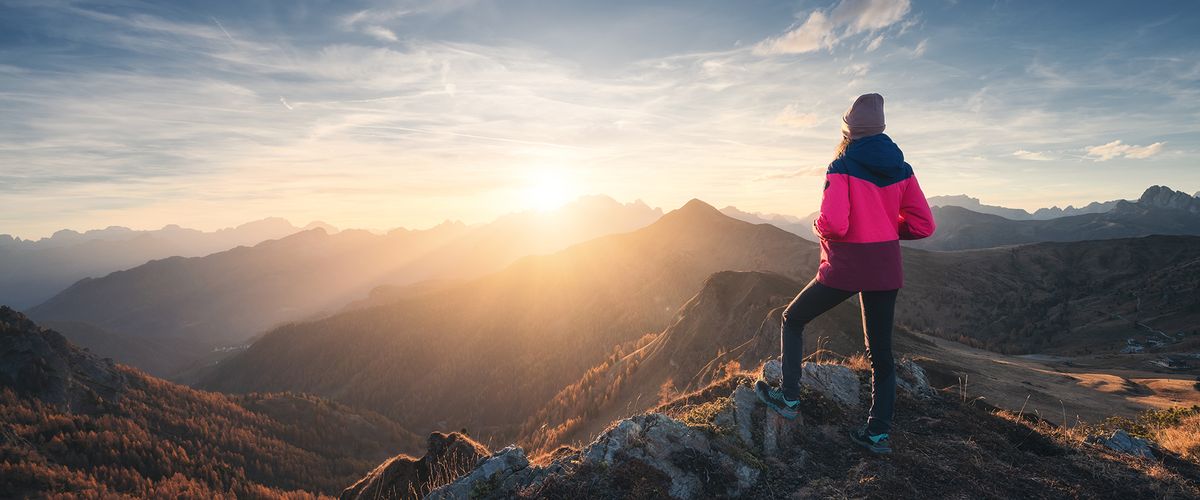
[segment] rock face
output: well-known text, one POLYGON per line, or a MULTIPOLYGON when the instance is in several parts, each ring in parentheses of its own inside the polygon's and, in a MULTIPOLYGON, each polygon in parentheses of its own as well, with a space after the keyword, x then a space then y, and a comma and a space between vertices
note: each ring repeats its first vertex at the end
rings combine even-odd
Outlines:
POLYGON ((0 386, 11 388, 19 394, 32 396, 67 412, 88 413, 95 411, 106 402, 115 402, 128 385, 126 375, 118 370, 111 359, 101 359, 84 350, 76 348, 57 332, 39 327, 24 315, 5 306, 0 306, 0 386))
POLYGON ((1149 441, 1139 438, 1130 435, 1123 430, 1116 430, 1110 437, 1094 436, 1087 437, 1088 442, 1105 446, 1115 451, 1126 454, 1145 458, 1154 459, 1155 455, 1149 441))
POLYGON ((1168 187, 1155 185, 1148 188, 1138 200, 1139 204, 1163 208, 1187 211, 1191 213, 1200 213, 1200 200, 1183 192, 1174 190, 1168 187))
POLYGON ((344 500, 386 498, 419 498, 434 487, 452 481, 464 472, 469 471, 482 459, 491 454, 487 448, 460 433, 445 434, 436 432, 429 436, 426 455, 420 459, 399 455, 385 462, 359 481, 342 492, 340 498, 344 500))

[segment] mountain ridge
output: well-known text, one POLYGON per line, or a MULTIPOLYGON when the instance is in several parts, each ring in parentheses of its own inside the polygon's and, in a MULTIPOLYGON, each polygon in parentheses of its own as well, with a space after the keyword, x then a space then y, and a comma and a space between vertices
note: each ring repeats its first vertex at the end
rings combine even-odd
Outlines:
POLYGON ((137 497, 277 497, 286 495, 334 494, 389 455, 421 446, 416 436, 380 415, 307 396, 292 394, 257 394, 235 397, 197 391, 172 384, 89 353, 9 307, 0 306, 0 478, 0 497, 13 498, 55 494, 90 497, 132 496, 137 497))
MULTIPOLYGON (((146 338, 180 348, 165 358, 121 357, 120 361, 155 370, 157 376, 186 377, 262 332, 291 321, 311 320, 331 314, 356 301, 361 301, 382 285, 407 285, 424 281, 473 278, 500 268, 525 255, 547 252, 602 235, 641 227, 657 219, 662 213, 639 202, 623 204, 607 197, 585 197, 554 212, 526 212, 508 215, 486 225, 472 226, 449 222, 424 230, 394 230, 383 236, 361 230, 345 230, 331 234, 321 226, 249 247, 240 247, 201 257, 160 259, 102 277, 81 280, 27 312, 40 321, 50 321, 64 328, 65 335, 74 336, 73 325, 89 325, 93 329, 76 337, 81 341, 96 337, 85 335, 101 329, 123 338, 146 338)), ((371 300, 386 301, 390 292, 381 289, 371 300)))

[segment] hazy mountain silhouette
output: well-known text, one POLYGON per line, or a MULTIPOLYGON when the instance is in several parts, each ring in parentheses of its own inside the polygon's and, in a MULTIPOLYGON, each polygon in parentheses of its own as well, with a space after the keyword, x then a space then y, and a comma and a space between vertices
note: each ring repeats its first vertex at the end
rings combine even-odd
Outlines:
POLYGON ((812 231, 812 223, 816 216, 811 215, 803 219, 793 216, 778 214, 756 213, 745 212, 731 205, 721 209, 722 213, 733 218, 754 224, 770 224, 812 241, 818 241, 812 231))
POLYGON ((550 253, 603 235, 626 232, 646 226, 662 216, 662 209, 648 207, 641 199, 624 205, 607 196, 594 195, 582 197, 555 210, 545 211, 534 210, 505 215, 490 223, 474 227, 449 243, 411 262, 383 279, 382 283, 393 283, 373 291, 370 303, 382 303, 413 293, 412 287, 395 285, 431 280, 442 281, 473 278, 498 270, 522 257, 550 253))
MULTIPOLYGON (((164 376, 181 375, 180 370, 223 356, 213 349, 230 349, 247 343, 252 336, 285 322, 321 317, 367 296, 372 289, 383 284, 405 285, 424 279, 477 277, 505 266, 520 256, 554 250, 608 233, 626 231, 649 224, 662 213, 641 203, 621 204, 607 197, 586 197, 553 212, 527 212, 503 217, 492 223, 473 227, 448 222, 427 230, 395 230, 383 236, 353 229, 330 235, 320 227, 249 247, 242 247, 202 257, 162 259, 100 278, 82 280, 28 312, 40 321, 52 321, 69 336, 88 346, 93 346, 116 359, 164 376), (148 339, 173 350, 165 354, 113 349, 127 339, 148 339), (106 331, 121 338, 100 341, 97 332, 106 331)), ((386 289, 376 292, 371 299, 387 303, 393 293, 386 289)))
POLYGON ((302 229, 281 218, 269 218, 221 230, 206 232, 170 225, 158 230, 137 230, 116 226, 81 233, 70 230, 60 230, 50 237, 37 240, 21 240, 0 234, 0 303, 20 309, 32 307, 82 278, 103 276, 115 271, 133 267, 151 260, 174 256, 200 256, 244 245, 251 245, 292 234, 302 229))
POLYGON ((754 225, 731 219, 705 203, 694 200, 647 227, 633 232, 599 238, 551 255, 524 258, 499 273, 441 291, 400 300, 389 305, 348 312, 314 322, 284 326, 269 333, 244 352, 220 364, 202 387, 241 393, 275 388, 324 394, 386 412, 416 431, 465 427, 481 437, 513 437, 524 418, 608 354, 612 347, 661 329, 712 272, 730 269, 765 269, 802 279, 815 273, 817 246, 771 225, 754 225), (520 391, 502 389, 514 383, 520 383, 520 391))
POLYGON ((249 247, 241 247, 202 257, 174 257, 151 262, 100 278, 82 280, 29 312, 40 321, 53 321, 69 336, 74 336, 77 324, 91 325, 124 337, 146 339, 176 348, 173 357, 147 360, 135 352, 113 353, 116 359, 150 370, 162 362, 171 370, 151 372, 167 376, 204 356, 215 348, 245 343, 251 336, 281 322, 318 315, 363 294, 378 283, 377 278, 405 260, 431 250, 463 230, 462 226, 445 225, 421 232, 398 232, 381 237, 364 231, 345 231, 332 235, 319 228, 249 247))
POLYGON ((397 450, 414 450, 422 445, 419 439, 383 416, 308 396, 284 394, 259 394, 237 397, 202 392, 163 381, 77 348, 56 332, 43 329, 7 306, 0 309, 0 498, 43 496, 53 492, 88 497, 128 496, 145 498, 214 497, 277 497, 286 492, 335 494, 397 450))
POLYGON ((937 232, 930 238, 904 243, 910 247, 934 250, 960 250, 1049 241, 1077 241, 1134 237, 1155 234, 1200 235, 1200 201, 1184 193, 1153 185, 1135 202, 1117 201, 1109 211, 1041 220, 1014 220, 996 215, 985 214, 954 206, 934 207, 933 212, 938 224, 937 232))

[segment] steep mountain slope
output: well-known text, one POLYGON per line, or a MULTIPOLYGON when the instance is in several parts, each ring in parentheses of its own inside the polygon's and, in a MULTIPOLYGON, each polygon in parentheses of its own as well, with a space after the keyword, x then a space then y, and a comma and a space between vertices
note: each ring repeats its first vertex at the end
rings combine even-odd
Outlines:
MULTIPOLYGON (((88 344, 92 336, 81 327, 88 325, 109 332, 120 338, 149 339, 178 349, 164 357, 148 358, 137 352, 112 352, 114 358, 165 376, 174 376, 192 364, 212 359, 213 351, 239 346, 255 335, 284 322, 321 317, 367 295, 373 288, 386 284, 402 285, 425 279, 473 277, 496 270, 523 255, 556 250, 586 239, 645 226, 662 213, 641 203, 621 204, 607 197, 583 198, 555 212, 531 212, 506 216, 490 224, 474 227, 449 222, 425 231, 396 230, 382 237, 363 231, 346 231, 331 235, 318 228, 257 245, 191 259, 173 258, 156 261, 102 278, 83 280, 28 312, 40 321, 54 321, 69 336, 88 346, 111 352, 112 342, 88 344)), ((387 303, 396 291, 377 291, 371 299, 387 303)))
POLYGON ((938 223, 937 231, 931 238, 905 243, 909 247, 933 250, 960 250, 1049 241, 1078 241, 1133 237, 1158 234, 1200 235, 1200 200, 1196 200, 1184 193, 1172 191, 1168 188, 1153 186, 1135 203, 1118 201, 1109 211, 1043 220, 1013 220, 999 216, 980 213, 954 206, 934 207, 934 216, 938 223))
POLYGON ((898 319, 922 332, 999 352, 1024 354, 1029 353, 1077 354, 1092 352, 1117 353, 1128 337, 1159 329, 1174 338, 1200 332, 1200 265, 1200 236, 1150 236, 1138 238, 1038 244, 957 252, 908 252, 905 260, 906 286, 899 299, 898 319))
MULTIPOLYGON (((525 421, 519 441, 533 452, 548 451, 562 444, 578 444, 591 438, 610 422, 653 408, 662 398, 699 389, 745 366, 756 366, 779 355, 780 312, 804 284, 779 275, 757 272, 720 272, 708 278, 703 287, 681 310, 675 322, 638 350, 628 350, 591 368, 584 377, 567 387, 525 421)), ((1130 416, 1146 409, 1200 402, 1200 393, 1192 389, 1194 373, 1155 374, 1148 371, 1112 370, 1069 363, 1064 367, 1053 367, 1034 361, 996 354, 929 337, 912 331, 908 309, 923 297, 919 287, 901 291, 900 324, 895 334, 895 355, 919 357, 937 388, 952 386, 969 376, 971 393, 1013 410, 1025 405, 1030 412, 1067 417, 1095 421, 1114 415, 1130 416)), ((835 358, 862 353, 863 344, 857 300, 851 299, 814 321, 805 330, 806 352, 817 352, 816 357, 835 358)), ((1091 332, 1061 332, 1073 339, 1088 339, 1091 332)), ((1012 282, 1011 294, 1019 294, 1026 285, 1012 282)), ((1003 316, 976 318, 991 322, 1003 316)), ((1052 328, 1037 332, 1050 337, 1052 328)), ((1123 338, 1111 345, 1123 345, 1123 338)))
POLYGON ((292 234, 301 230, 284 219, 270 218, 212 232, 204 232, 172 225, 159 230, 141 231, 116 226, 82 233, 64 229, 50 237, 37 240, 21 240, 0 234, 0 303, 20 309, 28 308, 44 301, 80 279, 103 276, 117 270, 131 268, 151 260, 175 256, 200 256, 244 245, 251 245, 292 234))
POLYGON ((813 275, 817 261, 817 246, 770 225, 752 225, 729 218, 696 199, 651 225, 635 232, 599 238, 552 255, 522 259, 502 272, 440 292, 404 299, 394 304, 344 313, 319 321, 282 327, 265 336, 243 353, 221 364, 201 386, 223 391, 302 390, 377 409, 422 432, 444 426, 469 428, 474 436, 512 438, 518 425, 535 409, 606 356, 613 346, 661 329, 712 272, 729 269, 767 269, 798 278, 813 275), (520 391, 507 390, 519 379, 520 391))
POLYGON ((312 397, 283 394, 257 394, 235 397, 206 393, 175 385, 97 357, 70 344, 57 332, 42 329, 12 308, 0 307, 0 497, 13 498, 58 494, 87 497, 214 497, 236 495, 240 497, 276 497, 288 492, 301 496, 336 493, 398 449, 411 450, 420 445, 417 437, 376 413, 359 411, 312 397))

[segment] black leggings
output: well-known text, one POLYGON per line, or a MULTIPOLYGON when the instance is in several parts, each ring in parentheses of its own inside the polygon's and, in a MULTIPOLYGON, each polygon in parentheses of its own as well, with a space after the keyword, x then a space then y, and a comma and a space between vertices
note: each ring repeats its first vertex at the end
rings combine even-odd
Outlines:
POLYGON ((797 295, 784 311, 782 319, 783 391, 790 400, 799 398, 803 353, 803 330, 807 323, 858 292, 860 296, 866 351, 872 370, 871 388, 872 392, 872 403, 868 420, 868 431, 873 434, 885 433, 889 431, 894 410, 895 396, 895 370, 892 349, 892 332, 895 304, 898 290, 853 292, 827 287, 814 279, 797 295))

